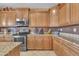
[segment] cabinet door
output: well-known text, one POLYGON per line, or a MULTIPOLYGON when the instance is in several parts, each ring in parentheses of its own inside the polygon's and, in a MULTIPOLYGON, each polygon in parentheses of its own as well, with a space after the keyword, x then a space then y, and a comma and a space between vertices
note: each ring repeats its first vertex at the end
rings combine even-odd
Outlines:
POLYGON ((4 38, 2 37, 0 37, 0 42, 4 42, 4 38))
POLYGON ((59 26, 58 21, 59 23, 58 18, 58 7, 55 6, 54 8, 50 9, 50 27, 58 27, 59 26))
POLYGON ((1 17, 1 11, 0 14, 0 27, 1 25, 1 20, 2 22, 1 17))
POLYGON ((5 11, 1 12, 1 15, 0 26, 14 26, 16 22, 16 16, 15 12, 10 12, 12 11, 8 12, 10 11, 5 11))
POLYGON ((28 8, 24 8, 23 11, 23 18, 27 20, 29 19, 29 9, 28 8))
POLYGON ((7 13, 5 12, 1 12, 1 17, 0 22, 0 26, 6 26, 7 24, 6 25, 7 21, 7 13))
POLYGON ((29 25, 32 27, 34 26, 35 28, 37 26, 37 22, 38 16, 37 17, 38 13, 30 13, 29 17, 30 19, 29 25))
POLYGON ((49 13, 47 12, 31 12, 30 15, 29 19, 30 17, 30 26, 37 27, 48 27, 49 25, 49 13))
POLYGON ((53 37, 53 48, 56 54, 60 56, 63 56, 63 50, 64 52, 63 46, 63 42, 59 39, 55 37, 53 37))
POLYGON ((72 3, 71 6, 71 24, 79 24, 79 4, 77 3, 72 3))
POLYGON ((66 8, 64 4, 59 10, 59 20, 60 26, 64 26, 65 25, 66 15, 66 8))
POLYGON ((8 37, 9 38, 1 37, 0 38, 0 42, 11 42, 11 39, 8 37))
POLYGON ((67 4, 65 5, 66 9, 66 24, 64 25, 71 25, 71 18, 70 14, 71 16, 71 11, 70 4, 67 4))
POLYGON ((49 22, 51 21, 49 20, 49 13, 47 12, 40 13, 40 15, 39 15, 40 17, 39 18, 42 18, 38 20, 41 20, 40 23, 38 24, 40 27, 44 26, 43 27, 49 27, 49 22), (39 24, 40 24, 40 25, 39 24))
POLYGON ((21 21, 23 17, 23 13, 21 8, 17 8, 16 11, 16 18, 19 18, 21 21))
POLYGON ((59 9, 59 22, 60 26, 63 26, 70 25, 70 21, 71 23, 70 18, 70 4, 64 4, 60 5, 61 7, 59 9))
POLYGON ((42 36, 44 37, 43 40, 43 49, 52 49, 52 40, 51 36, 42 36))
POLYGON ((7 26, 14 26, 16 23, 16 13, 14 12, 8 12, 7 15, 7 26))
POLYGON ((36 49, 43 49, 43 37, 37 36, 36 37, 35 42, 36 42, 35 46, 36 44, 36 49))
POLYGON ((30 49, 35 49, 36 48, 35 44, 36 42, 35 41, 35 37, 33 36, 28 36, 27 41, 27 48, 30 49))
POLYGON ((25 8, 16 8, 16 18, 20 18, 18 19, 23 20, 23 18, 27 20, 28 20, 28 17, 29 9, 25 8))
POLYGON ((72 56, 74 54, 72 54, 70 49, 66 46, 65 45, 63 46, 64 50, 63 52, 64 54, 62 55, 67 56, 72 56))
POLYGON ((59 44, 55 39, 57 38, 54 38, 53 41, 53 46, 54 50, 57 55, 60 55, 59 50, 59 44))

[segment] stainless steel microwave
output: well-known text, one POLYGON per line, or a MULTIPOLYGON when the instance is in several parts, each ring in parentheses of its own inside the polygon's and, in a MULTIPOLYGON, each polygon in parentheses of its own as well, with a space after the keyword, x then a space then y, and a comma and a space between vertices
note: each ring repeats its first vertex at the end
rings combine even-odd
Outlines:
POLYGON ((28 26, 28 20, 18 20, 20 21, 16 21, 16 26, 28 26))

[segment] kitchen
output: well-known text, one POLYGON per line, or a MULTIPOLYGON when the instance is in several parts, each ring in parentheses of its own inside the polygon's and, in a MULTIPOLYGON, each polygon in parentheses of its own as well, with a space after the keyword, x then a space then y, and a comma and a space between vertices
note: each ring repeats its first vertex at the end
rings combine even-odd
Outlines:
POLYGON ((3 3, 1 4, 0 2, 0 56, 79 56, 79 3, 3 3))

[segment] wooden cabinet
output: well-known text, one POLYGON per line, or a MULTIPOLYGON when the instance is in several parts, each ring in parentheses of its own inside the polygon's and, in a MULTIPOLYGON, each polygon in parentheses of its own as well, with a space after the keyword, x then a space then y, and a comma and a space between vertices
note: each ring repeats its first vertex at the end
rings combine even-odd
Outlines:
POLYGON ((77 24, 79 24, 79 4, 77 3, 73 3, 71 4, 67 3, 65 4, 58 4, 60 5, 56 6, 55 7, 50 9, 50 27, 64 26, 72 25, 77 24), (53 13, 53 11, 54 11, 54 12, 53 13), (58 16, 57 17, 57 15, 58 15, 58 16))
POLYGON ((64 56, 66 55, 69 56, 79 56, 79 46, 73 43, 74 42, 68 42, 70 41, 63 40, 63 46, 64 52, 63 50, 64 56))
POLYGON ((79 3, 72 3, 71 6, 71 24, 79 24, 79 3))
POLYGON ((30 10, 29 18, 30 20, 30 25, 29 23, 30 27, 48 27, 49 25, 49 12, 47 11, 35 11, 37 10, 34 11, 30 10))
POLYGON ((0 37, 0 42, 11 42, 11 39, 8 38, 8 39, 4 37, 0 37))
MULTIPOLYGON (((79 4, 78 3, 74 3, 70 4, 68 3, 66 4, 59 4, 58 7, 58 17, 59 21, 58 19, 59 26, 65 26, 70 25, 79 24, 79 19, 78 21, 79 17, 79 4)), ((53 25, 55 24, 57 27, 57 22, 56 24, 57 20, 54 21, 53 19, 50 24, 53 25)), ((56 17, 54 17, 53 16, 49 19, 52 19, 56 17)), ((55 10, 53 7, 52 11, 54 9, 55 10)), ((55 8, 56 8, 56 7, 55 6, 55 8)), ((52 12, 51 11, 51 13, 52 13, 52 12)), ((54 16, 55 16, 55 15, 54 14, 54 16)), ((57 19, 58 18, 56 18, 56 19, 57 19)))
POLYGON ((35 28, 37 25, 38 15, 37 17, 38 13, 30 13, 29 18, 30 19, 29 26, 32 27, 34 26, 35 28))
POLYGON ((36 43, 38 42, 35 42, 36 40, 34 36, 29 36, 27 39, 27 48, 30 49, 36 49, 36 43))
POLYGON ((70 14, 71 14, 70 11, 70 4, 60 4, 59 7, 59 22, 60 26, 62 26, 71 25, 70 14))
POLYGON ((52 45, 51 47, 52 43, 52 41, 51 36, 41 35, 29 35, 27 41, 27 48, 30 49, 43 49, 41 50, 48 49, 52 49, 52 45))
POLYGON ((7 19, 6 23, 7 21, 7 26, 15 26, 16 24, 16 13, 14 12, 8 12, 7 15, 7 19))
POLYGON ((4 36, 3 34, 0 38, 0 42, 12 42, 13 40, 12 36, 6 35, 4 36))
POLYGON ((1 17, 0 22, 0 26, 6 26, 7 24, 6 25, 7 18, 7 14, 5 12, 1 12, 1 17))
POLYGON ((63 43, 62 45, 63 41, 58 39, 59 38, 53 37, 53 48, 56 54, 60 56, 64 55, 63 54, 63 43))
POLYGON ((2 11, 1 13, 0 26, 14 26, 16 22, 16 13, 13 11, 2 11))
POLYGON ((14 9, 16 10, 16 18, 21 19, 19 20, 23 20, 23 18, 27 20, 28 20, 29 13, 29 9, 27 8, 18 8, 14 9))
POLYGON ((66 40, 66 39, 54 36, 53 37, 53 48, 56 54, 60 56, 78 56, 79 55, 79 51, 77 50, 79 50, 79 46, 76 45, 71 42, 66 40))
POLYGON ((50 9, 50 27, 58 27, 59 25, 58 12, 58 6, 56 6, 50 9))
POLYGON ((52 46, 53 43, 51 42, 53 41, 51 37, 52 36, 43 36, 43 49, 53 49, 52 46))
POLYGON ((43 49, 43 38, 40 38, 40 36, 36 36, 38 37, 35 37, 35 39, 36 45, 35 43, 36 49, 43 49))
POLYGON ((0 14, 0 26, 15 26, 16 24, 16 18, 20 18, 18 19, 23 20, 23 18, 26 20, 28 20, 28 15, 29 9, 25 8, 17 8, 13 11, 1 11, 0 14))

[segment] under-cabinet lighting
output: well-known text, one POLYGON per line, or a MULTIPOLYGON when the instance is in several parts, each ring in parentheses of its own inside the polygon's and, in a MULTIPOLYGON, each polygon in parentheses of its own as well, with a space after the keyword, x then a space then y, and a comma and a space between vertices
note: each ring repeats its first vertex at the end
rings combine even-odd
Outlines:
POLYGON ((62 27, 61 29, 60 27, 60 31, 63 31, 62 27))
POLYGON ((55 14, 55 12, 57 11, 53 10, 53 14, 55 14))
POLYGON ((17 17, 16 21, 20 21, 19 17, 18 19, 17 17))
POLYGON ((76 32, 78 30, 75 28, 73 28, 73 32, 76 32))
POLYGON ((7 25, 4 23, 6 22, 1 23, 3 24, 3 26, 7 25))

